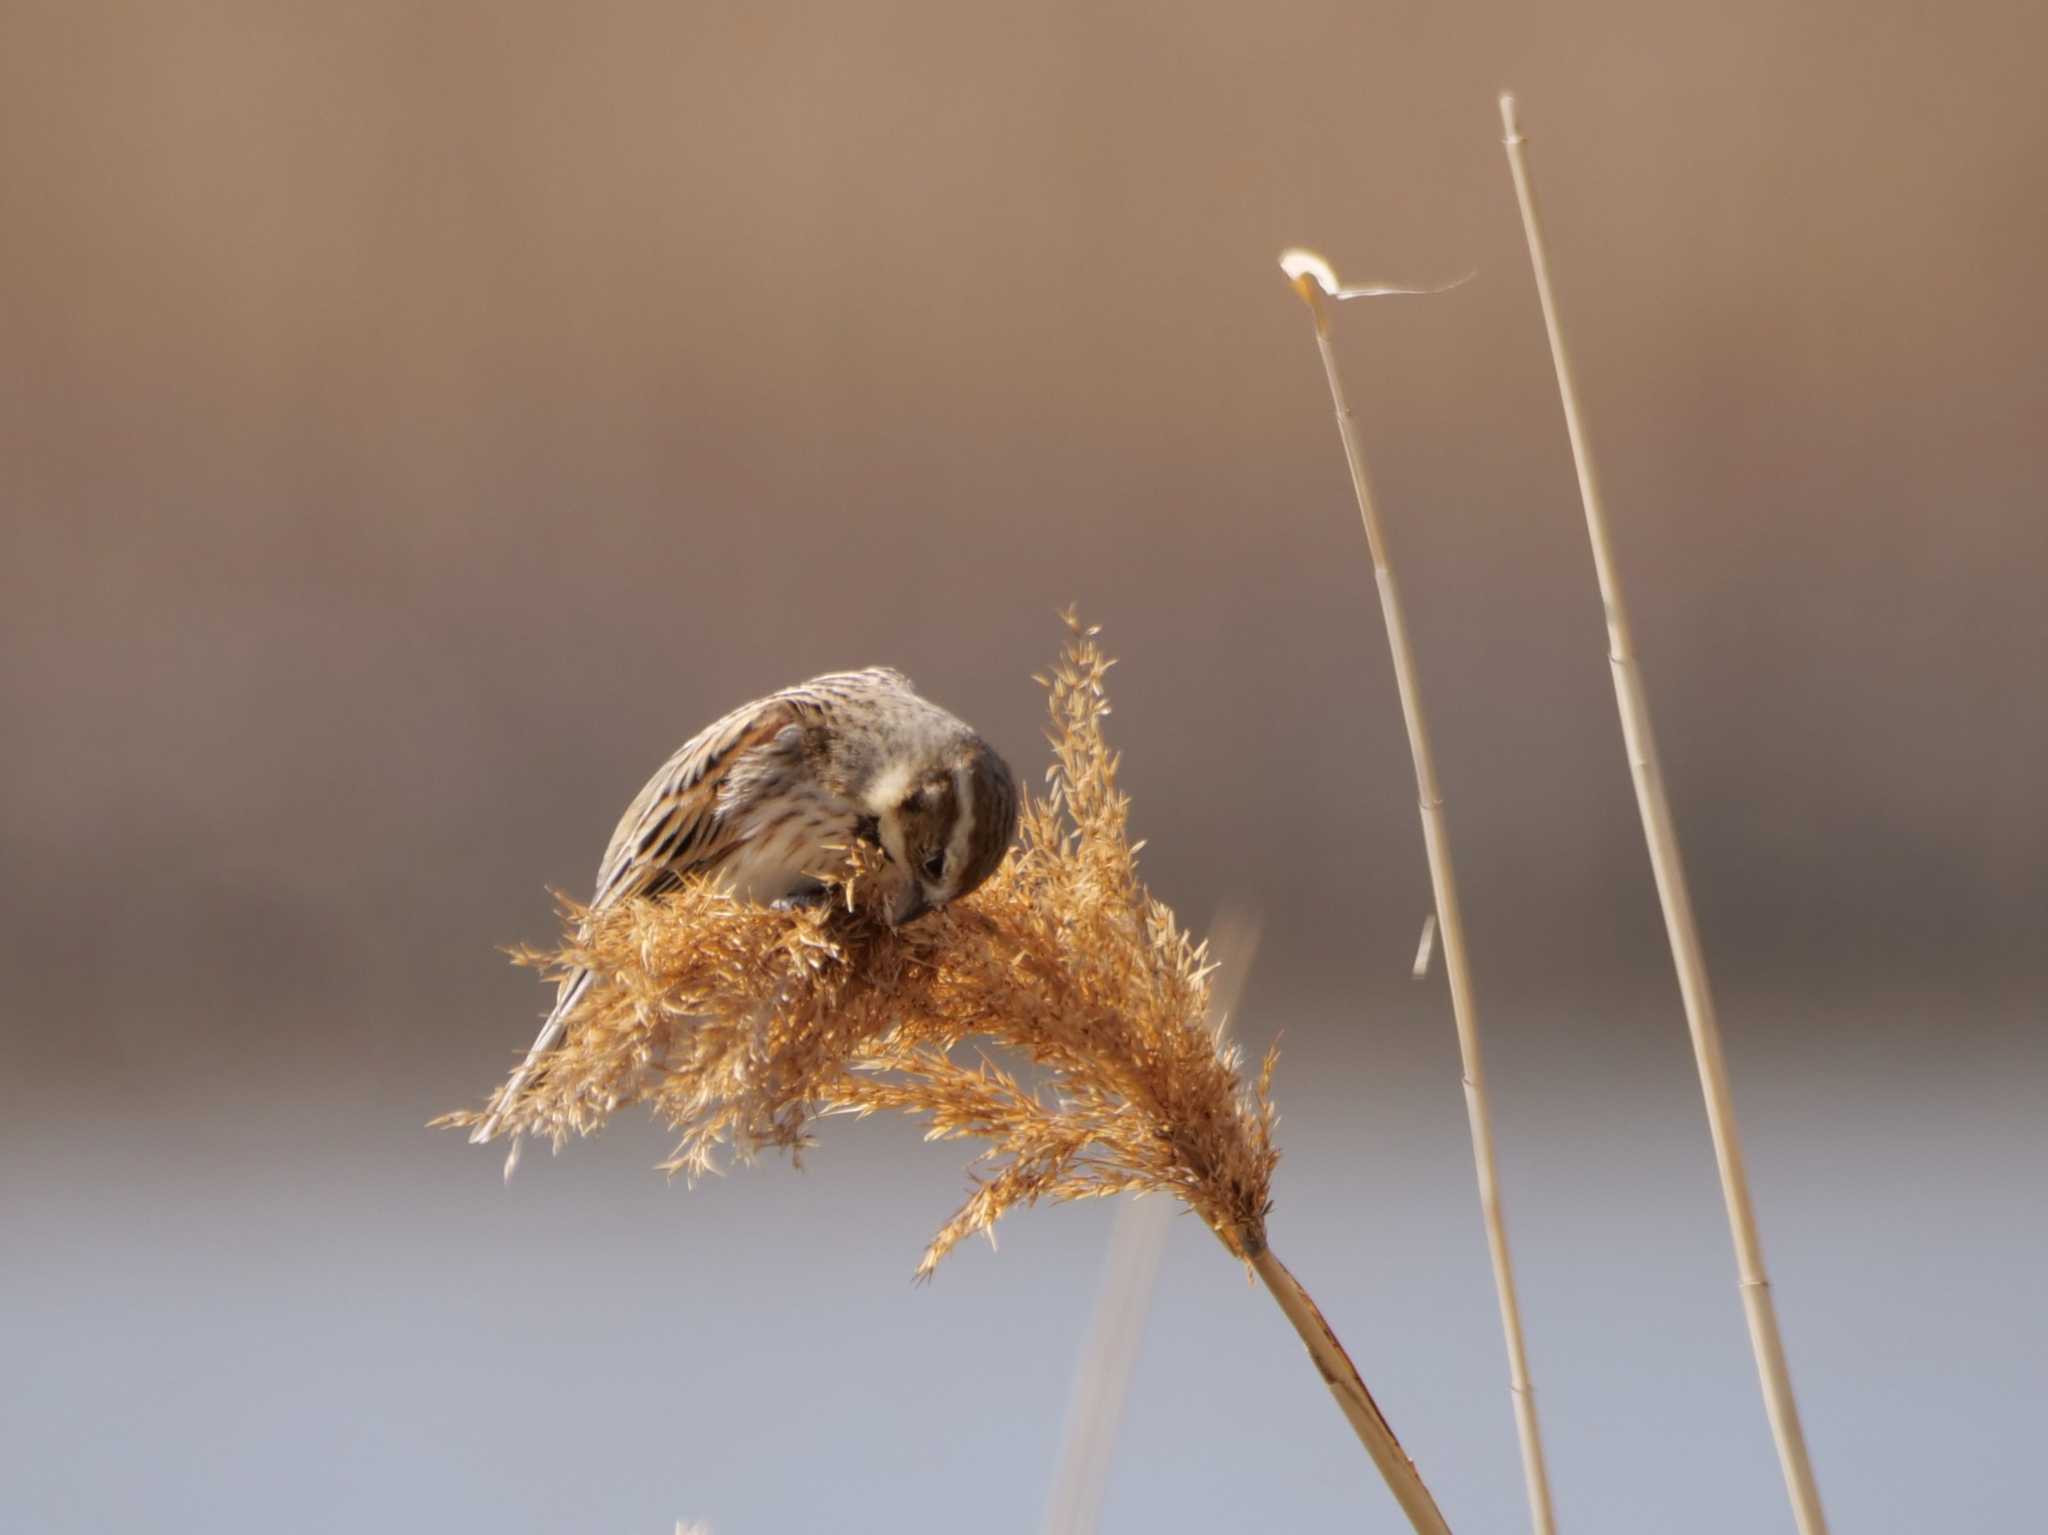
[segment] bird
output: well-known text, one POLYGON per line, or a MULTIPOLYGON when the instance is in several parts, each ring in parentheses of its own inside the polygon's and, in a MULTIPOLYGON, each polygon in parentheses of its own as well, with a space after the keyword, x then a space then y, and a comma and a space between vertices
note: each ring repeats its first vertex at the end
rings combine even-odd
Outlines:
MULTIPOLYGON (((698 874, 716 878, 737 897, 787 909, 828 900, 857 840, 874 845, 885 860, 880 879, 882 912, 890 925, 904 925, 979 888, 1000 865, 1016 832, 1019 794, 1005 760, 963 720, 920 695, 908 677, 889 667, 820 675, 736 708, 689 739, 647 781, 623 814, 599 865, 590 918, 632 898, 654 898, 698 874)), ((482 1143, 498 1134, 504 1114, 561 1040, 594 979, 590 971, 576 970, 561 978, 557 999, 530 1050, 470 1139, 482 1143)), ((516 1137, 504 1170, 508 1179, 519 1157, 516 1137)))

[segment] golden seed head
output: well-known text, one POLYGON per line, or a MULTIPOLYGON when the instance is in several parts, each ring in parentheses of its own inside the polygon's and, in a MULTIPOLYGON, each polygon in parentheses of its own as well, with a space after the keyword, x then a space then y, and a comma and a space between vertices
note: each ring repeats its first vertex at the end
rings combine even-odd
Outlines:
MULTIPOLYGON (((646 1101, 682 1134, 667 1170, 694 1176, 717 1170, 721 1146, 748 1160, 765 1146, 801 1152, 819 1115, 893 1110, 928 1118, 930 1138, 981 1140, 972 1194, 933 1239, 917 1271, 927 1277, 948 1250, 1016 1205, 1142 1191, 1170 1192, 1196 1210, 1234 1252, 1248 1259, 1262 1250, 1272 1171, 1271 1055, 1254 1086, 1209 1025, 1209 957, 1140 881, 1116 759, 1103 734, 1109 659, 1070 611, 1067 644, 1047 683, 1054 759, 1045 794, 1024 796, 1018 844, 978 892, 901 929, 881 923, 862 898, 881 854, 860 846, 844 903, 786 913, 744 903, 703 881, 597 914, 565 902, 567 939, 556 951, 518 956, 553 972, 588 967, 597 978, 559 1048, 501 1105, 500 1132, 564 1140, 594 1131, 620 1106, 646 1101), (1002 1060, 1031 1061, 1041 1082, 1027 1087, 1002 1060)), ((464 1112, 444 1122, 474 1126, 486 1116, 464 1112)))

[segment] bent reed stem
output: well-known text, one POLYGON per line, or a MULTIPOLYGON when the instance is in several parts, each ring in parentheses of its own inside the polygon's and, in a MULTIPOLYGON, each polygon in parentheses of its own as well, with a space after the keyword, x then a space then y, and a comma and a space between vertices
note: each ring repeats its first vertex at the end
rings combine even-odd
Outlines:
POLYGON ((1411 1458, 1406 1453, 1350 1357, 1313 1300, 1271 1249, 1261 1244, 1248 1258, 1252 1268, 1298 1333, 1319 1373, 1418 1535, 1450 1535, 1450 1528, 1411 1458))

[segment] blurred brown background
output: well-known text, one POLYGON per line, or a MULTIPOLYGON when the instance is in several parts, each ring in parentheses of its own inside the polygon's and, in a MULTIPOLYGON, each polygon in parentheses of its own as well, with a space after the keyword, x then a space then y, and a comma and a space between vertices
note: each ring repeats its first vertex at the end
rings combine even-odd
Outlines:
MULTIPOLYGON (((1844 1531, 2014 1527, 2036 1508, 2021 1461, 2047 1425, 2042 1179, 2045 638, 2042 13, 2019 5, 1192 5, 8 4, 0 53, 0 705, 11 725, 0 836, 3 1003, 0 1520, 10 1528, 643 1530, 1033 1529, 1101 1251, 1103 1212, 1040 1212, 914 1294, 900 1281, 959 1188, 958 1155, 898 1127, 836 1128, 804 1178, 770 1167, 689 1195, 645 1171, 666 1143, 637 1127, 497 1186, 496 1161, 421 1123, 480 1094, 529 1037, 540 995, 492 946, 550 932, 549 885, 581 893, 619 807, 674 744, 731 703, 829 666, 898 664, 1037 774, 1040 668, 1074 599, 1121 654, 1116 724, 1156 885, 1198 923, 1227 901, 1265 913, 1246 1033, 1285 1031, 1280 1241, 1347 1337, 1461 1530, 1521 1526, 1516 1469, 1442 987, 1406 978, 1428 888, 1383 634, 1306 318, 1273 265, 1281 245, 1314 242, 1351 278, 1478 280, 1443 296, 1346 306, 1338 331, 1411 607, 1472 929, 1535 1367, 1567 1530, 1789 1528, 1750 1372, 1695 1088, 1617 734, 1571 469, 1501 150, 1494 92, 1519 89, 1726 1022, 1770 1252, 1823 1487, 1844 1531)), ((1110 1529, 1393 1528, 1395 1515, 1291 1341, 1196 1231, 1179 1233, 1149 1330, 1107 1513, 1110 1529)))

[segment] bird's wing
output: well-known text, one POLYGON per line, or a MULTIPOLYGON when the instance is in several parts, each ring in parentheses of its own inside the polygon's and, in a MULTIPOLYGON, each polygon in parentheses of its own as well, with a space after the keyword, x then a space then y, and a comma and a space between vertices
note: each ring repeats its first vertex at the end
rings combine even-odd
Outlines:
MULTIPOLYGON (((827 674, 732 711, 684 744, 641 789, 617 825, 599 869, 591 909, 598 912, 634 896, 655 896, 673 888, 690 872, 717 868, 748 836, 749 813, 763 795, 785 781, 816 744, 812 737, 823 716, 852 699, 879 691, 915 693, 909 678, 890 668, 876 667, 852 672, 827 674)), ((571 1018, 593 982, 591 973, 577 969, 562 977, 555 1005, 522 1064, 494 1097, 491 1111, 470 1139, 483 1142, 495 1136, 505 1115, 564 1036, 571 1018)), ((519 1156, 516 1137, 504 1169, 508 1179, 519 1156)))
MULTIPOLYGON (((600 867, 592 910, 602 910, 630 897, 658 895, 674 887, 687 872, 715 867, 735 848, 743 834, 746 797, 725 793, 735 769, 766 754, 803 751, 804 705, 794 690, 747 705, 715 722, 680 748, 640 791, 620 821, 600 867)), ((555 1004, 523 1062, 497 1094, 487 1119, 472 1132, 471 1141, 484 1142, 496 1136, 503 1118, 565 1034, 571 1018, 592 983, 592 972, 578 969, 563 975, 555 1004)), ((519 1158, 516 1138, 504 1166, 508 1180, 519 1158)), ((747 774, 758 783, 772 775, 747 774)))
MULTIPOLYGON (((619 822, 600 866, 592 907, 601 910, 632 896, 660 894, 692 871, 715 867, 734 849, 745 822, 732 792, 734 770, 744 762, 757 762, 762 754, 800 753, 803 747, 804 713, 797 699, 780 693, 737 710, 710 725, 678 750, 640 791, 619 822)), ((749 773, 749 780, 769 776, 749 773)))

